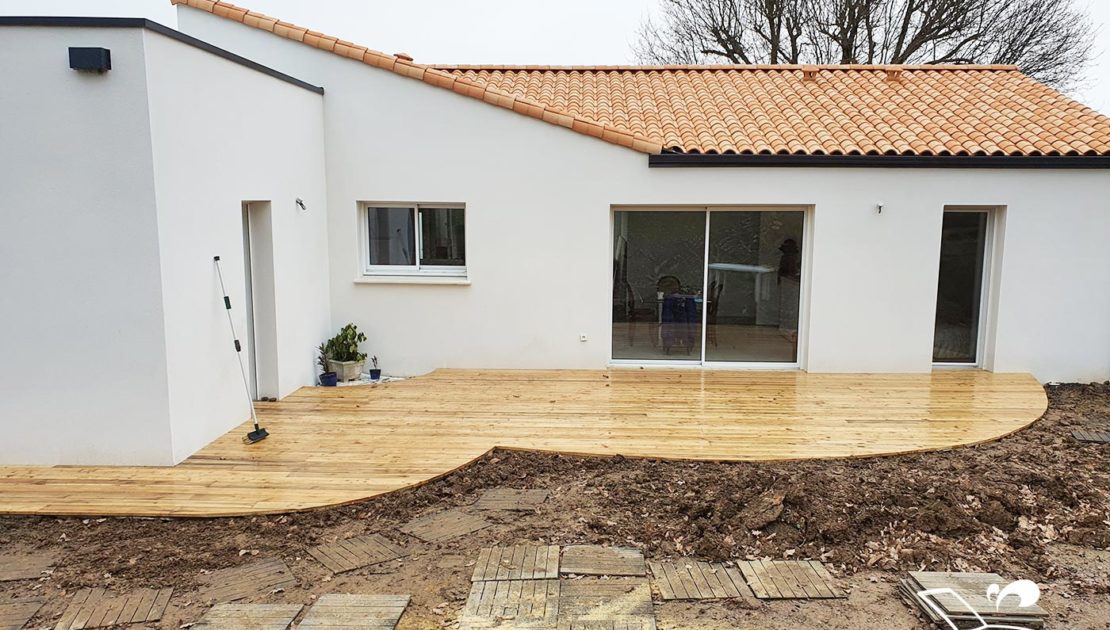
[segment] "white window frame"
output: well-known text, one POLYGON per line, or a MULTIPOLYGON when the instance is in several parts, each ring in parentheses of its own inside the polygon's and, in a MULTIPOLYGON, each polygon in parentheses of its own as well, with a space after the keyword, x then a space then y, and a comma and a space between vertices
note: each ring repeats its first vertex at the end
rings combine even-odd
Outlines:
POLYGON ((360 260, 361 273, 365 277, 425 277, 466 278, 468 274, 467 266, 421 265, 420 261, 423 257, 422 226, 421 209, 458 209, 464 212, 464 252, 468 252, 469 231, 466 227, 466 206, 462 203, 423 203, 401 202, 359 202, 360 260), (409 209, 414 215, 415 265, 370 265, 369 212, 378 208, 394 208, 409 209))

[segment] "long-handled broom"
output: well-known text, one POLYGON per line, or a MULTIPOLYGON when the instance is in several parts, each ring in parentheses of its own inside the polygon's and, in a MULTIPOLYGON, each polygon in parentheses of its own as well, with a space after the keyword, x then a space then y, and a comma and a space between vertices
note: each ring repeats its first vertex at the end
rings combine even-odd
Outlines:
POLYGON ((231 302, 224 285, 219 256, 215 256, 214 258, 226 312, 242 377, 244 388, 251 411, 254 430, 247 433, 243 440, 246 444, 252 444, 261 441, 269 435, 265 428, 260 427, 251 395, 248 381, 241 353, 242 348, 236 334, 231 313, 231 302))

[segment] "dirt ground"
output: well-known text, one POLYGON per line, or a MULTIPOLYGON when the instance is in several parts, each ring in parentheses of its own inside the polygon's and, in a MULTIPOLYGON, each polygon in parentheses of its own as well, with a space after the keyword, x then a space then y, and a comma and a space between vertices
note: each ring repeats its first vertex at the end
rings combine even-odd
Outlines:
POLYGON ((0 583, 0 599, 44 594, 51 599, 29 627, 50 627, 65 607, 64 595, 82 587, 102 586, 117 590, 173 586, 176 590, 162 627, 175 628, 196 621, 206 609, 194 597, 205 573, 263 557, 283 557, 299 581, 299 586, 254 601, 305 603, 328 592, 412 594, 412 601, 399 629, 452 627, 467 595, 473 563, 481 546, 527 542, 555 544, 589 543, 641 547, 649 558, 693 556, 714 561, 762 557, 824 560, 851 595, 842 601, 661 603, 656 608, 660 629, 761 628, 875 628, 901 630, 926 627, 895 594, 896 580, 907 570, 995 571, 1010 579, 1027 578, 1041 585, 1052 628, 1110 628, 1110 445, 1080 444, 1069 436, 1074 427, 1110 427, 1110 384, 1049 386, 1050 410, 1030 428, 992 444, 937 453, 882 458, 774 463, 701 463, 578 457, 499 451, 434 483, 353 505, 294 515, 204 520, 0 518, 0 553, 56 552, 62 560, 54 573, 40 580, 0 583), (537 513, 485 513, 496 525, 444 544, 426 544, 397 531, 397 527, 414 516, 473 503, 483 490, 496 487, 549 489, 552 495, 537 513), (334 576, 305 552, 321 542, 376 531, 414 551, 411 556, 373 569, 334 576))

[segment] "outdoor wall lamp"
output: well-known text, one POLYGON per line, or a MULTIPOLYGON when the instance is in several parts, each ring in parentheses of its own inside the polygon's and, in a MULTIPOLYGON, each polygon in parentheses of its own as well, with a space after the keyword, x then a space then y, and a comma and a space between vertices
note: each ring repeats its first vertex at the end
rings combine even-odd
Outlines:
POLYGON ((101 74, 111 70, 111 57, 109 49, 96 47, 69 47, 69 58, 70 68, 76 70, 84 72, 94 72, 101 74))

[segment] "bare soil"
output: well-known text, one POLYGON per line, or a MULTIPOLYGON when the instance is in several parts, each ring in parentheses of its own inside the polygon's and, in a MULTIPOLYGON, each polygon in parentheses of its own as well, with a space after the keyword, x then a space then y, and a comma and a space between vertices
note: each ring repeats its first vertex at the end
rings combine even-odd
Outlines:
POLYGON ((498 451, 436 482, 348 506, 280 516, 195 520, 161 519, 0 518, 0 556, 13 553, 57 553, 63 559, 54 573, 40 580, 0 583, 0 599, 37 595, 51 598, 30 627, 49 627, 66 606, 62 596, 82 587, 104 586, 120 592, 139 587, 175 587, 175 594, 161 627, 176 627, 198 620, 206 608, 194 598, 205 573, 263 557, 283 557, 299 581, 299 587, 253 601, 305 603, 328 592, 409 593, 414 598, 399 628, 451 628, 468 592, 472 564, 482 546, 523 542, 612 544, 642 548, 648 557, 696 556, 710 561, 762 557, 824 560, 842 580, 851 597, 837 602, 675 602, 656 605, 660 628, 878 628, 897 630, 926 627, 895 594, 896 580, 907 570, 985 570, 1040 583, 1053 628, 1110 628, 1110 445, 1082 444, 1070 437, 1074 428, 1110 427, 1110 383, 1050 386, 1048 414, 1029 428, 991 444, 943 452, 879 458, 768 463, 716 463, 569 457, 552 454, 498 451), (486 488, 548 488, 552 495, 537 513, 485 512, 495 526, 447 543, 427 544, 396 531, 409 518, 447 508, 472 504, 486 488), (409 558, 335 577, 305 552, 310 545, 376 531, 413 550, 409 558))

